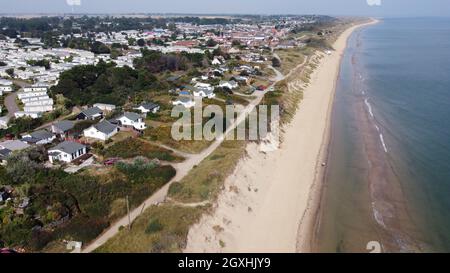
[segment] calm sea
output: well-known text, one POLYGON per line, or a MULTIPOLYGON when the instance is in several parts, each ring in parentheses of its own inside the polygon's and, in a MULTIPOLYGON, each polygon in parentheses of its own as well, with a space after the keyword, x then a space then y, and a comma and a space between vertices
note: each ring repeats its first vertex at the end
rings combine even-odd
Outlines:
POLYGON ((341 67, 341 71, 337 86, 332 122, 332 134, 320 225, 317 234, 318 250, 326 252, 365 252, 368 241, 380 242, 384 251, 441 251, 450 252, 450 18, 415 18, 411 19, 384 19, 379 24, 356 31, 350 39, 341 67))

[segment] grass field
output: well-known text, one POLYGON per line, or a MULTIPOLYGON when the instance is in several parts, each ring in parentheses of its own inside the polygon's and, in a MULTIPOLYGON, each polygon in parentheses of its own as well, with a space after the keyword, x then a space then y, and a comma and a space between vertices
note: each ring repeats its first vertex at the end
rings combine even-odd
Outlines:
POLYGON ((171 151, 151 144, 145 140, 137 138, 126 138, 124 141, 117 142, 102 152, 105 157, 112 157, 131 158, 139 156, 143 156, 151 159, 156 158, 160 160, 172 162, 180 162, 184 160, 184 158, 176 155, 171 151))
POLYGON ((125 252, 130 253, 156 253, 179 252, 185 247, 190 226, 199 220, 203 212, 207 210, 207 207, 186 207, 170 204, 164 204, 159 206, 153 206, 145 211, 143 214, 134 221, 130 230, 125 227, 114 237, 95 251, 99 253, 121 253, 125 252))

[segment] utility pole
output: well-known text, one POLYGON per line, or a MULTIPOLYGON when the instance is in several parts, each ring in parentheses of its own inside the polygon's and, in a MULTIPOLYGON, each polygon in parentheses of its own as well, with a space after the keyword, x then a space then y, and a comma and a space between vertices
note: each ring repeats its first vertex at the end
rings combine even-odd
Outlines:
POLYGON ((130 231, 131 227, 131 222, 130 213, 129 202, 129 198, 127 194, 126 199, 127 208, 128 220, 128 228, 130 231))

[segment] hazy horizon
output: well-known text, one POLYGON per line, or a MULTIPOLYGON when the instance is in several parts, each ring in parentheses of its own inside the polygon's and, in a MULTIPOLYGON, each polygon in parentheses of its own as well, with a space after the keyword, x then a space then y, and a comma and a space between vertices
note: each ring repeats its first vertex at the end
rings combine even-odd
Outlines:
POLYGON ((316 14, 339 16, 407 17, 426 17, 433 16, 446 17, 450 16, 450 1, 442 0, 431 0, 427 1, 417 0, 344 0, 339 1, 331 0, 267 0, 263 1, 253 0, 230 0, 226 1, 196 0, 166 0, 162 2, 158 1, 130 0, 36 0, 30 5, 29 0, 0 0, 0 14, 68 14, 72 13, 79 14, 198 14, 316 14))

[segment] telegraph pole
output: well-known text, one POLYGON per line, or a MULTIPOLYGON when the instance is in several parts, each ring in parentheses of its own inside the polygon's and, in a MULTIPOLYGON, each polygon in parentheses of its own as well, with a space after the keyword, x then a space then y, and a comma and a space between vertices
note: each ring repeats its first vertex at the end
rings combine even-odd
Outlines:
POLYGON ((127 208, 128 220, 128 228, 130 231, 131 227, 131 223, 130 212, 129 202, 129 198, 127 194, 126 199, 127 208))

